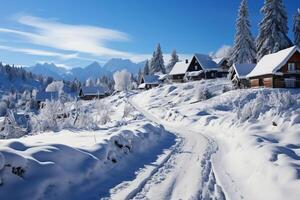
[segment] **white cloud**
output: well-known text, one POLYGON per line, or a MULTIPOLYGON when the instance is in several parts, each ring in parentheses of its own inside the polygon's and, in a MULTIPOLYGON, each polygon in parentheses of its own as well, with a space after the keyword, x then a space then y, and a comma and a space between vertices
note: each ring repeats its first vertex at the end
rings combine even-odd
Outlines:
POLYGON ((17 21, 21 24, 33 28, 33 32, 28 32, 4 28, 0 28, 0 32, 9 33, 15 34, 23 37, 33 44, 49 47, 61 50, 71 51, 85 53, 90 54, 95 56, 114 57, 128 57, 132 54, 116 50, 105 47, 108 41, 129 41, 129 36, 122 32, 110 29, 92 26, 64 24, 56 21, 39 18, 31 16, 22 16, 17 18, 17 21))
POLYGON ((66 54, 54 52, 42 50, 33 49, 29 48, 18 48, 6 46, 0 45, 0 49, 15 52, 19 52, 31 55, 43 56, 54 57, 58 57, 62 59, 67 59, 78 58, 78 55, 76 54, 66 54))
MULTIPOLYGON (((72 59, 91 60, 106 60, 112 58, 125 58, 130 59, 135 62, 139 62, 151 58, 152 54, 142 54, 131 52, 125 52, 107 47, 109 42, 120 42, 129 41, 130 37, 126 33, 116 30, 94 26, 66 24, 53 20, 45 19, 26 15, 22 15, 15 18, 18 23, 27 27, 30 31, 19 30, 4 28, 0 28, 0 32, 20 36, 24 41, 28 43, 53 49, 53 51, 49 51, 26 48, 18 48, 6 46, 0 46, 1 49, 33 55, 44 56, 57 57, 64 60, 72 59), (60 52, 55 52, 56 50, 60 52)), ((169 54, 164 54, 166 63, 168 63, 170 56, 169 54)), ((182 60, 190 57, 190 55, 181 55, 182 60)))

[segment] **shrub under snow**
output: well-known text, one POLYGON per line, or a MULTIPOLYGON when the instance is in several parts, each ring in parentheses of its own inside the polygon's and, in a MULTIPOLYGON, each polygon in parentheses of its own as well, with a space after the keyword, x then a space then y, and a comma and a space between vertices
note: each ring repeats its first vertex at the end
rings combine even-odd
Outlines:
POLYGON ((208 99, 212 97, 212 95, 206 86, 202 84, 201 83, 196 91, 196 95, 195 97, 197 101, 203 101, 208 99))
POLYGON ((130 89, 131 85, 131 76, 129 72, 126 71, 128 70, 121 70, 123 71, 118 71, 114 73, 113 78, 114 78, 115 86, 114 86, 116 91, 126 91, 130 89))
POLYGON ((273 91, 270 93, 262 92, 258 92, 255 98, 247 102, 241 107, 237 109, 237 118, 242 122, 252 119, 257 119, 260 115, 265 113, 270 110, 274 112, 275 114, 279 114, 283 111, 287 109, 297 103, 295 99, 289 91, 283 92, 285 91, 273 91))
POLYGON ((81 101, 72 102, 72 104, 67 106, 60 101, 48 101, 46 102, 38 115, 31 118, 31 126, 32 132, 59 131, 65 128, 80 129, 91 130, 95 130, 99 128, 99 125, 104 125, 111 121, 110 117, 111 113, 111 109, 109 105, 102 100, 96 100, 90 103, 92 104, 83 105, 81 101))

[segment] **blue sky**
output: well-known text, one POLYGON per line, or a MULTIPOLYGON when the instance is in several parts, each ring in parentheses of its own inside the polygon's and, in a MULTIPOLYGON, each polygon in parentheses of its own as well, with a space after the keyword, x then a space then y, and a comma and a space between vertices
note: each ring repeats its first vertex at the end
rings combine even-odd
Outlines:
MULTIPOLYGON (((184 57, 196 52, 205 53, 216 52, 222 45, 231 45, 233 41, 236 15, 240 0, 128 0, 89 0, 85 1, 79 0, 0 0, 1 5, 0 20, 0 59, 5 63, 25 65, 33 65, 37 62, 53 62, 62 66, 71 67, 84 66, 95 60, 103 63, 111 58, 117 57, 128 58, 136 62, 150 57, 157 43, 160 42, 166 58, 173 48, 184 57)), ((257 35, 258 22, 263 18, 259 11, 263 4, 263 0, 248 0, 253 34, 257 35)), ((284 0, 285 5, 289 16, 290 38, 293 39, 292 28, 292 17, 300 3, 294 0, 284 0)))

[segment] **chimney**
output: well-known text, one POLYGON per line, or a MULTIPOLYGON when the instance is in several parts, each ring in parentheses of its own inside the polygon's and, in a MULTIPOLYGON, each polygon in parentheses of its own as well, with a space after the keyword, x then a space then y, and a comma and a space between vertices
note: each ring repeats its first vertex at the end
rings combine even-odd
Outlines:
POLYGON ((188 64, 188 59, 187 60, 186 58, 185 63, 188 64))

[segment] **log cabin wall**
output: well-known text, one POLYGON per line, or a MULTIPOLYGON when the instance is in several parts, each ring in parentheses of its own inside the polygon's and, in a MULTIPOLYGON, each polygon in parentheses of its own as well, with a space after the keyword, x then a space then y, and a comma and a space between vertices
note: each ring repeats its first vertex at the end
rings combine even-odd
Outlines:
POLYGON ((273 86, 273 77, 268 77, 270 78, 264 78, 263 80, 263 84, 265 87, 272 88, 273 86))
POLYGON ((289 73, 288 70, 288 63, 295 63, 296 65, 296 70, 299 70, 300 72, 300 53, 298 52, 296 52, 288 61, 282 68, 277 71, 280 72, 285 73, 283 74, 289 73))
POLYGON ((203 69, 199 63, 198 62, 196 58, 194 56, 193 59, 192 59, 190 64, 187 70, 187 72, 190 72, 203 70, 203 69))
POLYGON ((259 87, 259 79, 251 79, 250 81, 251 87, 259 87))
POLYGON ((177 75, 172 75, 172 81, 175 82, 183 82, 183 81, 185 74, 179 74, 177 75))

